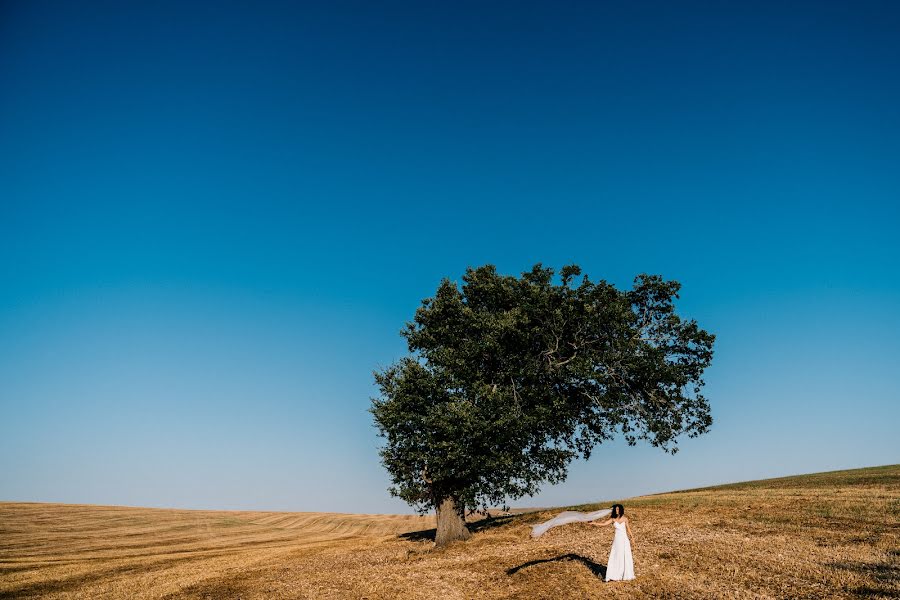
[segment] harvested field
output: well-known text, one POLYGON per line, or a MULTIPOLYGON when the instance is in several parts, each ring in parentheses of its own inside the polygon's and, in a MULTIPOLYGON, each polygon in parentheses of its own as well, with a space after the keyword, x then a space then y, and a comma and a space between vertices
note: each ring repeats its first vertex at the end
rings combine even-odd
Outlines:
MULTIPOLYGON (((470 541, 439 550, 433 548, 431 518, 407 516, 157 510, 114 507, 0 503, 0 598, 381 598, 683 598, 900 598, 900 465, 743 483, 624 500, 637 540, 635 551, 637 579, 631 583, 602 583, 612 532, 578 524, 552 530, 535 542, 529 538, 530 526, 555 514, 555 509, 472 523, 476 533, 470 541)), ((576 507, 588 511, 608 503, 576 507)))
POLYGON ((2 503, 0 507, 0 598, 46 597, 51 598, 158 598, 179 596, 185 589, 205 581, 225 579, 252 570, 281 564, 287 557, 337 544, 340 548, 362 539, 389 539, 398 533, 433 525, 433 518, 397 515, 353 515, 322 513, 282 513, 172 510, 56 504, 2 503))

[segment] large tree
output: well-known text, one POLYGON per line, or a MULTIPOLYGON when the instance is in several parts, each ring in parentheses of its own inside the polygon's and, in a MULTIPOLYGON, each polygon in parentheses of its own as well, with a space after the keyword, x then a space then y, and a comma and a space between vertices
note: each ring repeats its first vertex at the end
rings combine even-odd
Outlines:
POLYGON ((558 274, 539 265, 517 277, 500 275, 492 265, 466 270, 461 287, 448 279, 441 282, 434 297, 426 299, 403 331, 411 355, 374 374, 380 393, 370 408, 380 435, 387 439, 379 454, 392 479, 391 493, 423 512, 437 510, 437 545, 468 537, 465 512, 506 504, 507 500, 535 494, 541 484, 564 481, 569 463, 576 457, 589 458, 593 447, 621 433, 631 446, 641 439, 674 454, 678 435, 696 436, 707 431, 712 422, 708 402, 701 392, 703 371, 711 362, 714 336, 675 313, 674 304, 681 284, 650 275, 638 275, 631 290, 620 290, 605 281, 593 282, 575 265, 564 266, 558 274))

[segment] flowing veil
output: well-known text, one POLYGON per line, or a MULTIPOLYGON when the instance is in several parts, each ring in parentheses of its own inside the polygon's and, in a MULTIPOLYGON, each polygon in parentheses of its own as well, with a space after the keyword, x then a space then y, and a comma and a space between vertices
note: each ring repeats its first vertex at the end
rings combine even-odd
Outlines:
POLYGON ((558 526, 575 522, 587 522, 602 518, 611 514, 611 509, 603 509, 587 513, 575 511, 565 511, 559 514, 555 517, 549 520, 534 526, 531 534, 532 538, 537 538, 551 528, 558 526))

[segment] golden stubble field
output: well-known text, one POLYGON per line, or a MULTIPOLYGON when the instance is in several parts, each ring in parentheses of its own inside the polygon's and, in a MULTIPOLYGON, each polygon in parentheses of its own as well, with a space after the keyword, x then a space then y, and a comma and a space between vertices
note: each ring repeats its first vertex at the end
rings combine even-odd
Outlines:
MULTIPOLYGON (((635 498, 624 501, 637 539, 635 550, 637 580, 626 583, 602 583, 612 532, 579 524, 553 529, 535 542, 529 538, 530 526, 562 510, 556 509, 475 522, 472 540, 437 550, 429 539, 432 518, 415 516, 195 511, 69 505, 0 503, 0 598, 195 598, 461 599, 542 598, 883 598, 900 597, 900 469, 900 465, 769 480, 635 498)), ((608 503, 576 507, 591 510, 608 503)))

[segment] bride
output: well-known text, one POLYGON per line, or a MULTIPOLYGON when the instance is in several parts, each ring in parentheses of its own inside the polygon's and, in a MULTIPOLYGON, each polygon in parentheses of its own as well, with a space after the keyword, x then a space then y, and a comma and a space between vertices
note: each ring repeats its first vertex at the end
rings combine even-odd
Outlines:
POLYGON ((624 506, 616 503, 612 508, 610 518, 602 522, 593 522, 589 525, 601 527, 611 524, 615 527, 615 535, 609 555, 605 581, 618 580, 631 580, 635 578, 630 539, 633 544, 634 538, 629 526, 628 517, 624 516, 624 506))

